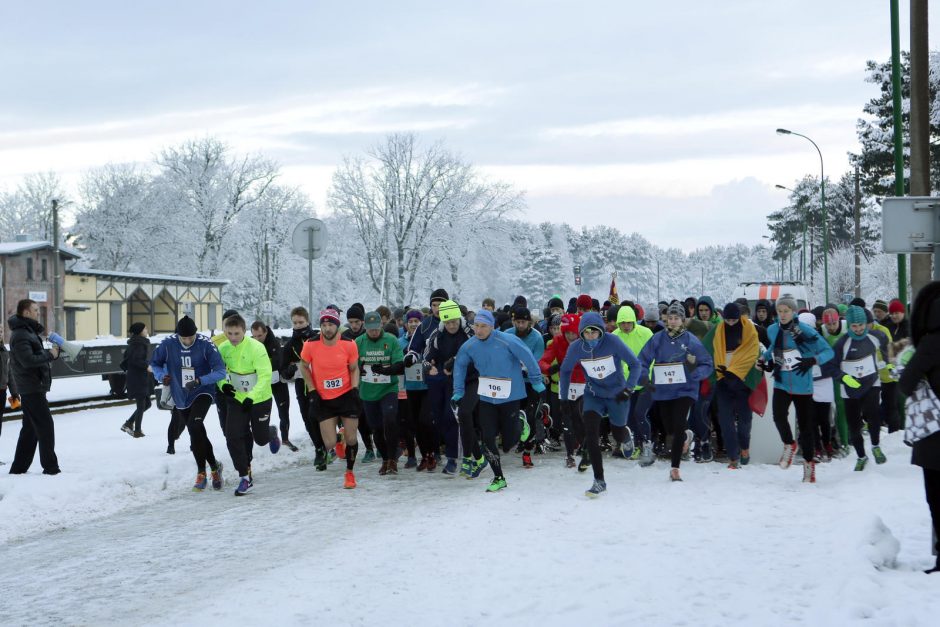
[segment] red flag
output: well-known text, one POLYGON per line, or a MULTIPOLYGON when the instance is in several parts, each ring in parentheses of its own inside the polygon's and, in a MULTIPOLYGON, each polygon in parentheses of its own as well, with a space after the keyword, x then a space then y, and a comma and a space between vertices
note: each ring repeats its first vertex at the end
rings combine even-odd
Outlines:
POLYGON ((612 279, 610 287, 610 291, 608 299, 613 306, 619 304, 619 296, 617 292, 616 281, 616 274, 612 275, 612 279))

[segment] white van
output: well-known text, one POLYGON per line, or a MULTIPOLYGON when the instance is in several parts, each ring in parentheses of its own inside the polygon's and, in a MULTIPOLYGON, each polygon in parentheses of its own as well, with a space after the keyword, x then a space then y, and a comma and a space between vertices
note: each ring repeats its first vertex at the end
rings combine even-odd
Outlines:
POLYGON ((753 314, 757 300, 766 300, 773 303, 782 296, 789 295, 796 300, 798 310, 812 308, 807 287, 803 282, 795 281, 755 281, 740 283, 733 293, 732 301, 743 297, 747 299, 752 313, 753 314))

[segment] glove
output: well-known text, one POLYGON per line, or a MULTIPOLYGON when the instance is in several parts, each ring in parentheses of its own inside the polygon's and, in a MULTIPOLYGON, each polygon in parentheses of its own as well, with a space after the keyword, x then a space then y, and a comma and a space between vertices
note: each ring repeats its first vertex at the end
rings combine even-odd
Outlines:
POLYGON ((241 403, 242 407, 247 410, 251 409, 253 405, 253 401, 250 397, 246 397, 241 403))
POLYGON ((853 389, 857 389, 861 387, 861 383, 854 377, 850 375, 846 374, 842 378, 842 382, 848 387, 853 389))
POLYGON ((459 403, 463 396, 463 394, 459 393, 454 393, 451 398, 451 402, 454 403, 459 403))
POLYGON ((459 405, 458 401, 451 399, 450 404, 452 412, 456 415, 458 413, 459 405))
POLYGON ((404 358, 403 360, 405 367, 412 367, 419 360, 416 354, 410 351, 404 358))
POLYGON ((640 381, 640 385, 646 390, 651 392, 655 392, 656 387, 654 383, 650 380, 649 376, 644 374, 640 381))
POLYGON ((291 362, 282 372, 282 378, 288 380, 293 379, 297 372, 297 365, 291 362))
POLYGON ((185 391, 189 392, 196 388, 200 386, 201 384, 198 378, 196 378, 187 382, 184 386, 185 391))
POLYGON ((455 358, 451 357, 444 363, 443 368, 445 370, 451 372, 453 372, 455 362, 455 358))
POLYGON ((163 376, 161 381, 164 386, 169 386, 171 383, 171 376, 167 374, 163 376))
POLYGON ((811 370, 813 365, 817 364, 817 360, 813 357, 802 357, 798 359, 798 363, 795 368, 796 372, 800 374, 805 374, 811 370))
POLYGON ((811 342, 811 337, 807 334, 800 331, 794 331, 792 334, 795 343, 799 345, 807 344, 811 342))
POLYGON ((768 373, 772 373, 775 368, 775 362, 768 362, 762 359, 757 361, 757 367, 764 372, 768 373))
POLYGON ((370 367, 372 373, 381 375, 385 375, 389 374, 389 367, 385 365, 381 364, 372 364, 370 367))
POLYGON ((553 375, 558 373, 560 370, 560 366, 558 363, 554 363, 549 367, 548 371, 549 375, 553 375))
POLYGON ((531 384, 534 391, 540 394, 544 392, 546 388, 544 384, 540 381, 531 384))
POLYGON ((311 417, 315 419, 319 416, 321 398, 318 392, 315 390, 308 394, 308 406, 311 417))
POLYGON ((692 353, 687 353, 686 356, 686 363, 690 364, 691 366, 695 366, 697 362, 697 360, 696 356, 692 353))
POLYGON ((629 400, 631 395, 631 391, 626 387, 615 396, 615 400, 619 402, 625 402, 629 400))
POLYGON ((226 383, 221 388, 221 392, 226 396, 234 398, 235 394, 235 389, 233 385, 226 383))

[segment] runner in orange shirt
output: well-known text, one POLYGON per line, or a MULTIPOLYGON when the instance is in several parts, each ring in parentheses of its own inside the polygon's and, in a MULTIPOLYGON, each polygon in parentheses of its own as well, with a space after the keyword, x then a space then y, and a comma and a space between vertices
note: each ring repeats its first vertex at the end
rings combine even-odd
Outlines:
POLYGON ((310 393, 310 416, 317 418, 326 451, 335 448, 337 441, 337 422, 341 418, 345 436, 345 456, 347 467, 344 479, 344 488, 350 489, 357 487, 353 471, 358 448, 356 436, 361 405, 358 388, 359 382, 358 348, 355 342, 341 338, 338 333, 340 324, 339 313, 333 309, 326 309, 320 312, 320 339, 305 342, 300 356, 305 366, 300 369, 310 393))

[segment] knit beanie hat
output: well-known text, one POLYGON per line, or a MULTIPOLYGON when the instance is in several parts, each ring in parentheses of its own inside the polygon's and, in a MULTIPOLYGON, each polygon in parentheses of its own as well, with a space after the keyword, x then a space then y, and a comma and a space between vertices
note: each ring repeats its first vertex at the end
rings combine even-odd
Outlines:
POLYGON ((844 316, 846 313, 848 309, 847 305, 843 303, 839 303, 836 308, 840 314, 844 316))
POLYGON ((136 336, 142 333, 146 326, 143 322, 137 322, 130 325, 129 330, 130 334, 136 336))
POLYGON ((683 319, 685 318, 685 310, 684 306, 677 303, 674 303, 668 307, 667 312, 667 316, 676 315, 683 319))
MULTIPOLYGON (((340 315, 338 311, 332 308, 328 308, 321 311, 319 317, 319 322, 329 321, 338 326, 340 325, 340 315)), ((364 319, 364 313, 363 316, 364 319)))
POLYGON ((824 324, 834 324, 839 322, 839 314, 837 310, 833 308, 828 308, 824 310, 822 316, 822 320, 824 324))
POLYGON ((365 316, 364 306, 359 303, 355 303, 350 306, 346 313, 347 320, 355 319, 356 320, 364 320, 365 316))
POLYGON ((810 312, 803 312, 798 315, 798 321, 808 326, 815 328, 816 320, 815 316, 810 312))
POLYGON ((872 310, 877 309, 887 313, 889 312, 889 308, 888 303, 883 300, 879 299, 880 300, 875 300, 872 306, 872 310))
POLYGON ((654 322, 659 320, 659 312, 660 310, 658 305, 652 304, 644 311, 643 321, 649 321, 654 322))
POLYGON ((447 322, 453 320, 459 320, 462 314, 457 303, 451 300, 447 300, 440 303, 439 316, 442 322, 447 322))
POLYGON ((577 334, 580 320, 578 315, 574 314, 566 314, 561 317, 561 332, 565 333, 569 332, 577 334))
POLYGON ((549 327, 560 327, 562 323, 562 314, 553 314, 549 321, 549 327))
POLYGON ((438 288, 432 292, 430 299, 430 304, 437 302, 445 301, 449 299, 448 293, 442 288, 438 288))
POLYGON ((512 313, 512 320, 524 320, 531 321, 532 319, 530 310, 524 306, 517 306, 512 313))
POLYGON ((590 296, 586 294, 582 294, 577 297, 576 304, 577 308, 588 310, 592 309, 592 300, 590 296))
POLYGON ((790 309, 794 312, 798 311, 797 310, 797 304, 795 299, 791 294, 786 294, 776 300, 776 305, 778 308, 782 305, 790 309))
POLYGON ((559 308, 564 308, 564 304, 560 297, 554 296, 548 302, 548 309, 559 308))
POLYGON ((860 297, 855 297, 850 301, 849 305, 856 305, 862 308, 866 308, 866 304, 865 300, 860 297))
POLYGON ((888 313, 905 313, 905 308, 902 302, 898 299, 892 299, 888 306, 888 313))
POLYGON ((412 309, 406 313, 404 318, 406 322, 411 319, 415 319, 422 320, 423 316, 420 310, 412 309))
POLYGON ((228 318, 234 315, 237 315, 237 311, 233 309, 229 309, 225 311, 224 311, 222 315, 222 319, 223 321, 228 318))
POLYGON ((874 318, 872 313, 869 309, 865 309, 866 322, 867 324, 871 324, 874 322, 874 318))
POLYGON ((474 321, 476 323, 481 323, 486 324, 492 327, 496 326, 495 318, 492 312, 484 309, 477 312, 474 321))
POLYGON ((572 297, 569 299, 568 306, 565 312, 572 314, 576 313, 577 305, 577 297, 572 297))
POLYGON ((737 320, 741 318, 740 310, 739 306, 735 303, 727 303, 723 309, 722 313, 722 317, 726 320, 732 319, 737 320))
POLYGON ((845 316, 846 321, 850 324, 863 324, 867 323, 865 310, 861 306, 855 305, 849 306, 845 316))
POLYGON ((179 320, 176 326, 176 332, 178 336, 189 337, 196 335, 197 331, 196 323, 188 316, 185 316, 179 320))

